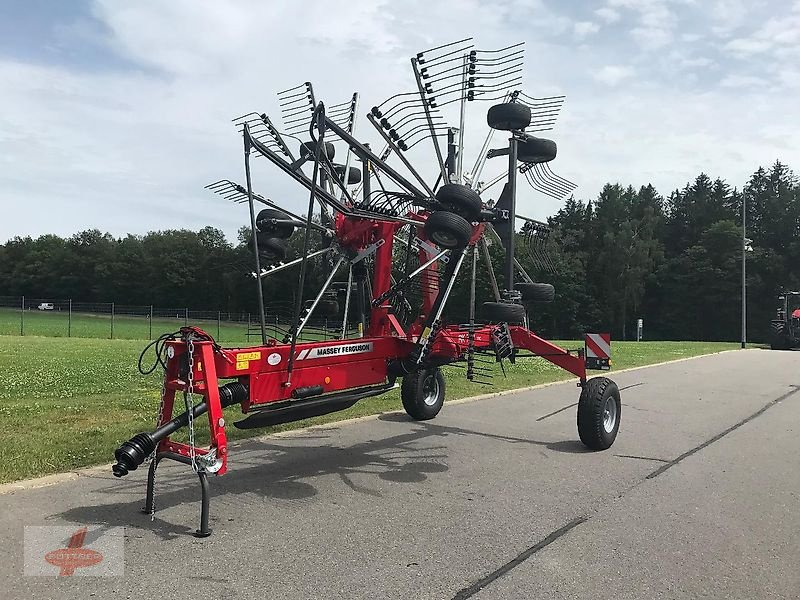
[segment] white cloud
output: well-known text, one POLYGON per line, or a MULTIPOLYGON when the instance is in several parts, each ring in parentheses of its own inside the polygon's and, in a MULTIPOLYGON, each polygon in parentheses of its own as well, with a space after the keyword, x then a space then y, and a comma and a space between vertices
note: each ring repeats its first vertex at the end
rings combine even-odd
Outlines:
POLYGON ((574 23, 574 32, 576 36, 581 38, 591 34, 597 33, 600 29, 599 25, 593 22, 587 21, 582 21, 574 23))
POLYGON ((603 7, 596 10, 593 13, 607 24, 612 24, 620 20, 620 15, 618 11, 612 8, 608 7, 603 7))
POLYGON ((708 57, 698 56, 700 57, 685 57, 678 59, 678 64, 683 67, 688 68, 699 68, 715 66, 717 63, 712 59, 708 57))
MULTIPOLYGON (((92 72, 73 66, 36 64, 0 55, 0 208, 0 240, 17 234, 68 233, 94 226, 117 235, 160 228, 219 226, 231 237, 248 218, 245 208, 227 204, 202 189, 203 184, 224 177, 242 181, 241 142, 229 119, 255 109, 277 116, 275 91, 312 79, 319 96, 330 104, 347 99, 354 89, 362 92, 358 136, 380 146, 362 114, 389 95, 413 88, 408 59, 419 50, 473 34, 481 48, 500 48, 519 39, 527 41, 526 90, 538 96, 565 93, 569 96, 552 136, 561 151, 552 169, 579 184, 578 197, 592 198, 609 179, 637 185, 651 182, 665 194, 703 170, 739 186, 759 164, 768 164, 778 158, 800 169, 800 125, 786 116, 796 114, 796 93, 774 93, 774 89, 797 90, 798 80, 791 27, 777 27, 790 19, 777 10, 750 31, 736 30, 737 39, 767 42, 762 52, 738 55, 735 69, 710 51, 734 52, 697 35, 713 22, 702 3, 690 5, 664 0, 665 14, 656 0, 613 0, 597 12, 587 7, 579 22, 608 23, 619 17, 618 30, 640 28, 642 39, 596 32, 588 49, 574 45, 575 22, 559 14, 557 2, 460 0, 359 3, 344 1, 206 3, 148 0, 128 4, 102 0, 94 12, 108 30, 102 42, 136 67, 92 72), (684 38, 675 57, 640 50, 668 37, 684 38), (767 84, 743 78, 756 72, 767 84), (688 69, 696 69, 703 76, 693 80, 688 69), (679 11, 691 7, 691 19, 679 11), (713 78, 700 70, 713 67, 713 78), (766 57, 775 69, 763 67, 766 57)), ((305 191, 264 161, 253 161, 256 190, 296 209, 308 200, 305 191)), ((468 108, 467 164, 484 139, 486 103, 476 103, 468 108)), ((561 204, 521 187, 520 210, 538 219, 552 214, 561 204)), ((413 150, 413 161, 432 165, 430 148, 423 144, 413 150)), ((503 168, 492 161, 487 176, 503 168)))
POLYGON ((762 77, 747 75, 732 74, 723 78, 720 83, 721 87, 732 88, 762 88, 767 85, 767 81, 762 77))
POLYGON ((592 74, 594 79, 609 86, 614 86, 633 76, 634 72, 632 68, 625 66, 607 65, 592 74))

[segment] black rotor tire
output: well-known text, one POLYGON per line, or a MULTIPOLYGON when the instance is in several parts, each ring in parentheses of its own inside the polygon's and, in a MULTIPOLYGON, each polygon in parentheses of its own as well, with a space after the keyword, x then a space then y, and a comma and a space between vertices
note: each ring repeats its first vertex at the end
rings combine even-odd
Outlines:
MULTIPOLYGON (((313 159, 316 152, 317 143, 309 141, 301 143, 300 148, 300 154, 302 158, 310 157, 313 159)), ((327 157, 331 161, 335 155, 335 147, 333 143, 329 142, 325 142, 325 149, 327 157)))
POLYGON ((515 289, 521 293, 524 302, 552 302, 555 297, 555 290, 553 285, 545 283, 532 283, 525 282, 515 284, 515 289))
POLYGON ((436 199, 446 210, 460 215, 468 221, 472 222, 477 220, 480 214, 482 207, 481 199, 478 193, 469 187, 465 185, 453 183, 442 185, 436 192, 436 199))
POLYGON ((318 303, 315 312, 315 316, 326 317, 336 317, 339 313, 339 304, 336 299, 322 298, 318 303))
POLYGON ((618 387, 615 382, 605 377, 596 377, 587 381, 583 386, 578 405, 577 418, 577 424, 579 436, 583 444, 592 450, 598 451, 607 449, 614 443, 619 429, 621 418, 621 401, 618 387), (612 404, 615 417, 609 432, 606 427, 606 410, 612 410, 612 404))
POLYGON ((524 305, 510 303, 498 302, 484 302, 482 306, 482 315, 484 319, 491 323, 523 324, 526 315, 526 311, 524 305))
POLYGON ((512 102, 508 103, 498 104, 490 107, 487 113, 487 122, 490 127, 497 130, 509 131, 525 129, 531 123, 531 109, 526 105, 519 103, 512 102))
POLYGON ((428 216, 424 226, 424 230, 427 237, 442 248, 449 249, 453 249, 465 247, 469 242, 472 235, 472 225, 463 217, 457 214, 446 211, 437 211, 428 216))
POLYGON ((282 261, 286 258, 288 247, 287 241, 285 239, 277 237, 268 237, 262 234, 258 234, 258 246, 260 255, 270 257, 282 261))
POLYGON ((277 219, 286 220, 292 218, 278 209, 267 208, 260 211, 256 218, 256 222, 259 232, 268 234, 272 237, 285 238, 289 238, 294 231, 294 225, 288 224, 273 224, 265 221, 273 219, 277 219))
MULTIPOLYGON (((355 167, 349 167, 347 179, 344 183, 347 185, 355 185, 361 182, 362 176, 361 170, 355 167)), ((334 169, 338 176, 344 180, 345 165, 334 164, 334 169)))
POLYGON ((786 334, 786 323, 782 321, 773 321, 770 325, 770 345, 772 350, 786 350, 790 348, 790 344, 786 334))
POLYGON ((553 140, 528 136, 526 140, 518 143, 517 152, 517 156, 519 161, 527 163, 543 163, 551 161, 555 159, 557 154, 557 145, 553 140))
POLYGON ((445 391, 445 381, 439 367, 406 374, 402 379, 401 392, 402 403, 405 410, 410 417, 419 421, 433 419, 440 411, 444 403, 445 391))

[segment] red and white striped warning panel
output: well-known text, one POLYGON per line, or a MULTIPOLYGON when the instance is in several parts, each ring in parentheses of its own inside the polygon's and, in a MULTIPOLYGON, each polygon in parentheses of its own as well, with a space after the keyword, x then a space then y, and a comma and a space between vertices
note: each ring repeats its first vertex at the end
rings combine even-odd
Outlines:
POLYGON ((610 369, 611 348, 611 337, 609 333, 587 333, 585 336, 585 361, 587 369, 607 370, 610 369))

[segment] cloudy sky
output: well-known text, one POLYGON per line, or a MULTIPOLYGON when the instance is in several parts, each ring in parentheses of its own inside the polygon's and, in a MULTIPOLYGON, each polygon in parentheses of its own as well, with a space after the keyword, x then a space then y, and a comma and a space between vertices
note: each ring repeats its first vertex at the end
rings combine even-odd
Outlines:
MULTIPOLYGON (((579 184, 576 196, 590 200, 607 180, 640 186, 651 181, 664 194, 704 171, 740 187, 756 167, 779 159, 800 170, 800 0, 506 0, 379 0, 229 1, 169 0, 111 1, 0 0, 0 242, 17 235, 66 234, 93 227, 118 235, 170 228, 218 226, 231 238, 248 217, 243 206, 228 205, 202 188, 220 177, 243 181, 241 142, 229 120, 252 110, 278 114, 275 92, 310 79, 319 98, 335 104, 360 91, 362 112, 394 93, 412 89, 409 58, 420 50, 472 35, 478 48, 499 48, 518 41, 526 42, 525 91, 536 96, 566 93, 567 101, 552 136, 560 146, 553 170, 579 184)), ((261 160, 253 173, 257 191, 294 208, 306 201, 304 191, 261 160)), ((524 188, 518 204, 526 214, 544 219, 561 204, 524 188)), ((479 146, 486 122, 470 113, 467 130, 468 149, 479 146)), ((376 139, 363 118, 358 126, 367 141, 376 139)), ((430 161, 431 154, 417 153, 416 161, 430 161)))

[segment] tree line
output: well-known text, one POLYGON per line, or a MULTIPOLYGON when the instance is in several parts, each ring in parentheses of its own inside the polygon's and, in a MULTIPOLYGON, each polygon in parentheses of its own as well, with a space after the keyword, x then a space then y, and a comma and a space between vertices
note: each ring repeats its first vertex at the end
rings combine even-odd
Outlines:
MULTIPOLYGON (((548 222, 552 229, 545 246, 554 269, 541 268, 520 234, 518 259, 536 280, 554 284, 557 302, 532 306, 531 325, 545 336, 574 338, 586 331, 610 331, 616 340, 634 337, 637 318, 644 318, 646 339, 738 340, 740 331, 740 295, 742 240, 742 208, 746 206, 747 235, 751 249, 747 254, 748 330, 750 339, 763 340, 776 305, 775 297, 782 288, 800 289, 800 185, 788 166, 779 163, 755 171, 741 191, 704 174, 664 198, 649 184, 638 189, 608 183, 594 201, 571 198, 548 222)), ((169 230, 117 238, 97 230, 84 231, 67 238, 52 235, 14 238, 0 246, 0 295, 79 300, 85 302, 114 302, 127 305, 186 306, 196 310, 257 311, 249 230, 242 228, 235 244, 228 241, 220 230, 208 226, 199 231, 169 230)), ((265 284, 265 302, 289 304, 294 300, 296 272, 288 271, 265 284)), ((467 267, 461 273, 452 299, 453 311, 463 313, 469 296, 467 267)), ((315 291, 328 274, 325 261, 315 261, 307 274, 306 298, 315 291)), ((492 299, 485 267, 478 270, 478 300, 492 299)), ((502 250, 494 244, 492 252, 499 282, 502 287, 502 250)), ((296 234, 290 239, 290 256, 299 256, 303 236, 296 234)))

